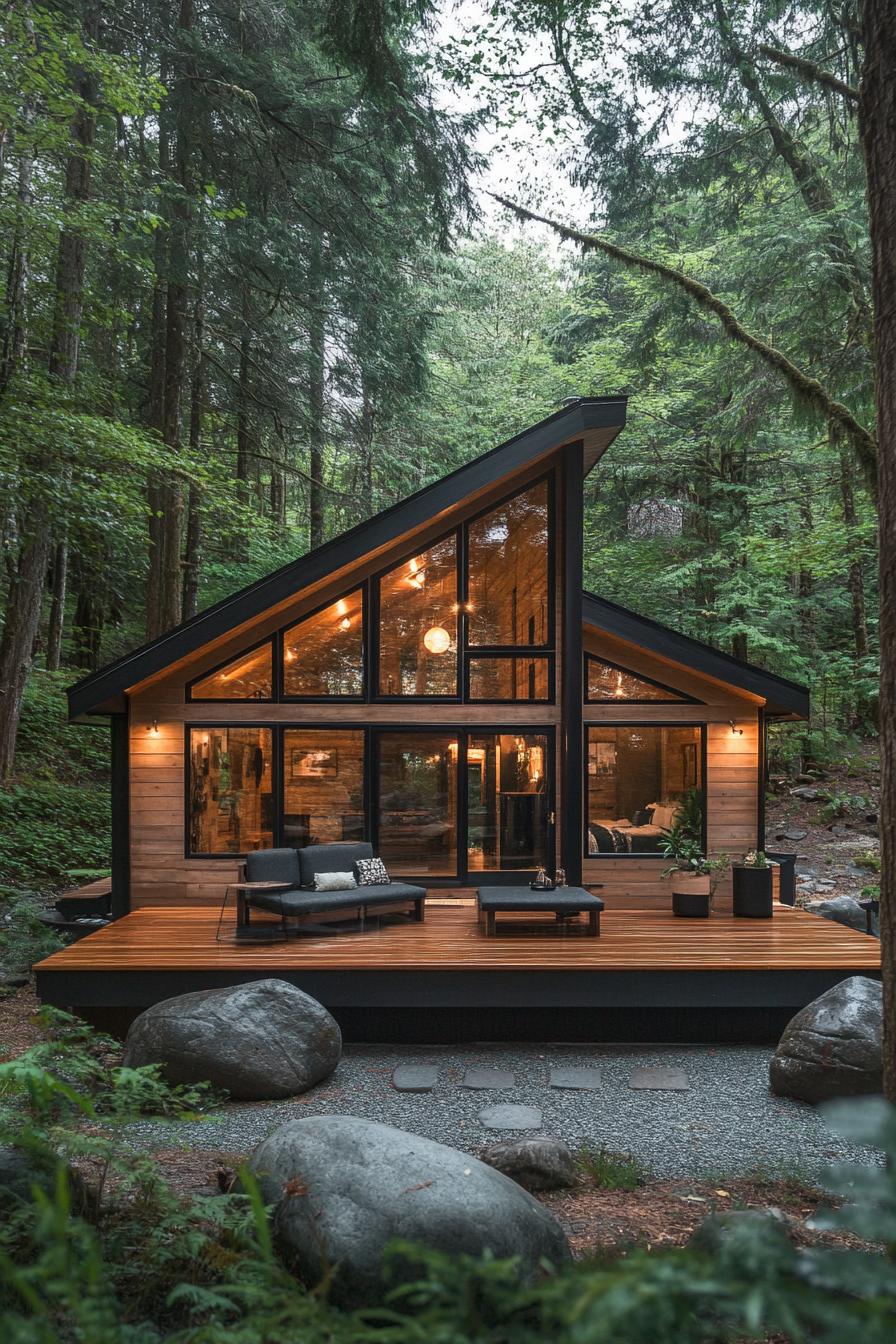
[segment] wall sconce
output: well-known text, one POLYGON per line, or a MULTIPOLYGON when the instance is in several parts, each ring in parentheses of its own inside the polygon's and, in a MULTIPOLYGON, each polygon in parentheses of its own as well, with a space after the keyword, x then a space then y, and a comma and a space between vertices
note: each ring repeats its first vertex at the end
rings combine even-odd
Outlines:
POLYGON ((735 722, 732 718, 729 722, 731 729, 732 735, 743 735, 744 730, 736 726, 735 722))
POLYGON ((159 737, 160 733, 157 718, 154 717, 150 725, 148 725, 146 730, 149 735, 153 737, 159 737))

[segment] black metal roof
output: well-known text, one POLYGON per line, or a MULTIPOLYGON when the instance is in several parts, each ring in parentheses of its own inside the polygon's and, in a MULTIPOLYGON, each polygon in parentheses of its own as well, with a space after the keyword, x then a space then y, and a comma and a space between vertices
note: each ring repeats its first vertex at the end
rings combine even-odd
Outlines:
POLYGON ((285 599, 397 538, 444 510, 462 502, 469 495, 528 465, 555 447, 588 436, 583 468, 588 471, 625 425, 627 398, 623 396, 580 398, 502 444, 323 545, 231 595, 145 645, 80 680, 67 691, 70 717, 107 713, 120 706, 120 698, 126 690, 285 599))
POLYGON ((809 718, 810 692, 805 687, 732 656, 648 618, 586 591, 583 595, 583 621, 605 632, 677 662, 717 680, 764 698, 768 716, 787 718, 809 718))

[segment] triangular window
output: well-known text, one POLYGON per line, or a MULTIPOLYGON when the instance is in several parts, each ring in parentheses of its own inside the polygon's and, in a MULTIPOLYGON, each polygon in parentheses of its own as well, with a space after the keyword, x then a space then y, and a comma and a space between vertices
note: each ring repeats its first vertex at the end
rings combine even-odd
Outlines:
POLYGON ((586 659, 586 700, 593 703, 699 703, 689 696, 651 679, 634 673, 614 664, 589 655, 586 659))
POLYGON ((272 643, 267 642, 230 660, 205 676, 192 682, 189 688, 189 700, 194 701, 212 700, 217 701, 238 701, 255 700, 268 701, 272 699, 272 643))

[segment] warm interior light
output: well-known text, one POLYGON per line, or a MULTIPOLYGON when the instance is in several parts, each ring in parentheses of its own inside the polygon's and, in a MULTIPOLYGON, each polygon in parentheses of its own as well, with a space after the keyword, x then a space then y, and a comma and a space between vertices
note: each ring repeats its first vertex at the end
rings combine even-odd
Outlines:
POLYGON ((342 616, 346 615, 348 610, 347 605, 344 599, 339 599, 336 604, 336 611, 337 615, 342 616))
POLYGON ((731 729, 732 735, 743 735, 743 729, 736 726, 735 721, 732 719, 729 721, 731 729))
POLYGON ((291 648, 287 648, 285 651, 285 662, 291 663, 295 660, 296 656, 295 651, 291 648))
POLYGON ((423 637, 423 644, 429 652, 436 655, 444 654, 450 647, 451 643, 450 633, 440 626, 433 626, 426 631, 423 637))
POLYGON ((419 590, 424 588, 425 582, 425 570, 419 570, 409 576, 408 582, 414 587, 419 590))
POLYGON ((152 722, 147 728, 147 732, 150 736, 157 737, 160 735, 157 718, 153 718, 152 722))
POLYGON ((616 697, 621 697, 624 692, 622 681, 622 674, 617 672, 616 680, 616 684, 614 693, 616 697))
POLYGON ((350 630, 351 622, 349 616, 345 616, 342 620, 340 624, 340 628, 344 631, 350 630))

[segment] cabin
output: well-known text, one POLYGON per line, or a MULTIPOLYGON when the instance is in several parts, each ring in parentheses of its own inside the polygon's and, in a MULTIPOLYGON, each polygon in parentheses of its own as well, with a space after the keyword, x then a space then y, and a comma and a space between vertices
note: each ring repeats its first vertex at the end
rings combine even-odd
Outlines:
POLYGON ((657 1040, 674 1018, 688 1034, 733 1010, 779 1019, 849 973, 876 971, 877 945, 862 935, 777 904, 767 927, 730 916, 730 881, 722 882, 711 921, 673 919, 661 843, 684 798, 699 799, 705 851, 739 856, 764 844, 764 746, 769 722, 808 716, 807 690, 583 590, 583 483, 625 427, 625 397, 578 399, 512 439, 83 680, 67 692, 72 720, 108 720, 111 729, 114 923, 38 965, 41 997, 67 1007, 132 1011, 174 993, 277 973, 317 994, 352 1032, 430 1039, 520 1031, 559 1039, 643 1030, 657 1040), (216 941, 224 894, 252 850, 368 840, 394 877, 425 887, 427 916, 420 926, 392 922, 249 948, 216 941), (476 917, 476 888, 527 885, 540 868, 602 894, 604 931, 598 940, 520 921, 485 939, 476 917))

